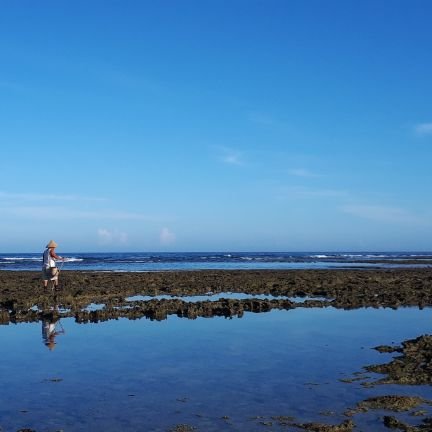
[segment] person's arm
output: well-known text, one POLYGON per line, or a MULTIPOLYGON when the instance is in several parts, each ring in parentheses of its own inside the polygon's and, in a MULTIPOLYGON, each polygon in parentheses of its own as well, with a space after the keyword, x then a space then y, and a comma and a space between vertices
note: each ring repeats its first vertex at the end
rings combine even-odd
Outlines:
POLYGON ((64 260, 64 258, 58 255, 52 250, 51 250, 50 254, 53 259, 64 260))

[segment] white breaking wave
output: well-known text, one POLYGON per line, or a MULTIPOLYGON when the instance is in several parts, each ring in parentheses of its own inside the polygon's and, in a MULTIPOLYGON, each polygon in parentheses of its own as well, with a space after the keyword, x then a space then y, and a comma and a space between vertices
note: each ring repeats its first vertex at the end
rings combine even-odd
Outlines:
POLYGON ((42 261, 42 258, 30 257, 3 257, 5 258, 0 258, 7 261, 23 261, 27 260, 32 261, 42 261))
MULTIPOLYGON (((3 263, 5 264, 9 263, 12 264, 15 262, 22 262, 27 261, 38 262, 42 262, 44 258, 40 257, 0 257, 0 261, 7 261, 3 263)), ((70 257, 65 257, 65 262, 81 262, 85 259, 82 258, 70 257)))

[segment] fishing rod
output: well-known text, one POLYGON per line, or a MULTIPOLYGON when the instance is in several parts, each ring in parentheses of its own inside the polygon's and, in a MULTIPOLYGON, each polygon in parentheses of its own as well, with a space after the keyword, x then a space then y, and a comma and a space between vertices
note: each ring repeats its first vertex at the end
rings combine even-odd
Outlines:
POLYGON ((65 258, 63 258, 61 263, 59 267, 58 268, 58 273, 61 271, 65 262, 65 258))

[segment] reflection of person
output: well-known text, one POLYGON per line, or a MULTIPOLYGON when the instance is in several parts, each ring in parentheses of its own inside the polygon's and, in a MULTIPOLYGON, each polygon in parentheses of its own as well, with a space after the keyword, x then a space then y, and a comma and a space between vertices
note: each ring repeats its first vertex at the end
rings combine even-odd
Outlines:
POLYGON ((52 281, 56 289, 58 286, 58 270, 55 260, 65 260, 56 254, 55 249, 58 245, 52 239, 47 245, 43 255, 42 278, 44 287, 48 287, 48 281, 52 281))
POLYGON ((42 335, 44 343, 51 351, 54 349, 56 344, 55 339, 56 336, 65 333, 61 325, 59 318, 55 318, 52 314, 45 316, 42 320, 42 335), (57 327, 58 324, 60 327, 60 331, 57 327))

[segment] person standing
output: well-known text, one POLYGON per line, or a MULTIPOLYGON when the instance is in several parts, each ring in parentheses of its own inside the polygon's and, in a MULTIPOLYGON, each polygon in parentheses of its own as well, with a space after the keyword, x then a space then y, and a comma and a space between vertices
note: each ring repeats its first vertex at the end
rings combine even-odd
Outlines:
POLYGON ((56 254, 55 250, 58 245, 55 241, 51 240, 46 247, 46 249, 43 254, 42 279, 45 289, 48 285, 48 281, 52 281, 56 289, 58 286, 58 275, 59 271, 56 265, 55 260, 60 260, 64 261, 64 258, 56 254))

